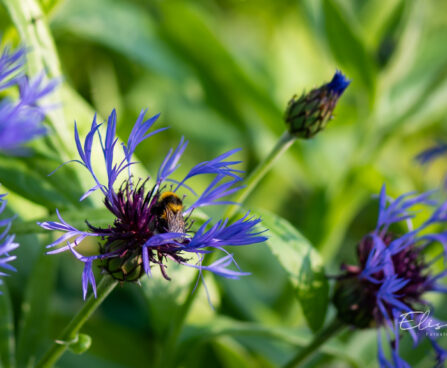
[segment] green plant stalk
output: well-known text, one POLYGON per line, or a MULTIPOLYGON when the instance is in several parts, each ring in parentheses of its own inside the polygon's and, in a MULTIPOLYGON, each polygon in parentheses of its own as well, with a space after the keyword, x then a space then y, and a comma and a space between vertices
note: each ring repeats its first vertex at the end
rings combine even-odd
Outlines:
POLYGON ((51 347, 39 362, 37 363, 36 368, 49 368, 53 366, 66 350, 68 348, 71 341, 75 341, 78 333, 84 324, 116 286, 118 282, 110 276, 106 275, 101 280, 97 288, 97 295, 96 299, 93 294, 89 297, 81 309, 73 318, 66 327, 58 339, 54 341, 53 345, 51 347))
POLYGON ((175 363, 176 355, 171 352, 177 351, 176 346, 178 342, 178 339, 182 331, 183 326, 189 311, 195 299, 195 296, 197 292, 196 283, 195 277, 189 288, 185 300, 177 312, 173 320, 165 342, 163 346, 162 356, 161 357, 163 361, 162 367, 166 367, 168 368, 173 367, 175 363))
MULTIPOLYGON (((258 165, 244 181, 245 187, 238 192, 234 200, 234 202, 242 204, 252 192, 258 184, 270 170, 279 157, 298 139, 287 131, 281 136, 281 137, 265 159, 258 164, 258 165)), ((238 209, 238 205, 233 205, 228 208, 223 217, 231 218, 235 215, 238 209)))
POLYGON ((335 318, 332 322, 318 333, 314 338, 311 343, 302 349, 287 363, 282 368, 294 368, 298 367, 309 359, 325 342, 339 333, 346 325, 337 318, 335 318))

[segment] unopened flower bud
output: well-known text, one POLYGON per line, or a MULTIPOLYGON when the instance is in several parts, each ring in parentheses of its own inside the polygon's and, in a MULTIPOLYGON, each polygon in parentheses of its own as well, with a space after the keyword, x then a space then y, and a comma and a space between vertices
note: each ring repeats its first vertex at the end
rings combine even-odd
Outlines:
POLYGON ((331 81, 318 88, 314 89, 298 98, 295 96, 290 100, 285 113, 285 121, 288 126, 290 133, 298 137, 307 139, 311 138, 324 128, 332 117, 332 114, 338 100, 350 82, 340 71, 336 71, 331 81))

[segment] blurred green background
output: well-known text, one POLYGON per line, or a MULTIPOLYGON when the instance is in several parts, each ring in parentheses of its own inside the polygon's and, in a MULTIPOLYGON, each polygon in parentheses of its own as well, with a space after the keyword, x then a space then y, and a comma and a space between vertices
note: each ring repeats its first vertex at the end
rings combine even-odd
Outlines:
MULTIPOLYGON (((377 209, 372 197, 385 181, 392 197, 410 190, 425 190, 441 186, 447 165, 442 159, 429 168, 420 168, 413 158, 437 139, 447 138, 447 2, 432 0, 309 0, 305 1, 233 0, 164 1, 120 0, 40 0, 45 15, 34 22, 48 22, 58 52, 63 80, 61 106, 68 131, 67 158, 74 158, 73 121, 77 121, 85 135, 95 110, 103 118, 117 108, 119 136, 125 139, 141 109, 148 107, 149 114, 162 113, 158 125, 171 128, 141 145, 136 155, 150 173, 154 173, 170 147, 175 146, 183 134, 190 142, 178 177, 193 165, 237 146, 244 149, 239 155, 246 171, 250 171, 270 150, 284 130, 283 113, 289 98, 330 80, 336 68, 342 70, 352 82, 335 109, 335 117, 324 132, 310 141, 299 141, 282 157, 246 203, 246 208, 272 210, 292 223, 321 252, 328 274, 337 274, 341 262, 354 260, 356 242, 375 226, 377 209)), ((266 246, 257 245, 235 250, 241 268, 253 274, 239 281, 208 278, 207 282, 215 309, 209 307, 202 287, 181 337, 181 360, 186 367, 277 367, 312 336, 285 273, 266 246)), ((83 330, 94 338, 92 348, 84 355, 65 354, 58 367, 148 367, 153 359, 162 359, 161 342, 194 274, 181 271, 172 283, 157 279, 144 279, 143 286, 125 285, 114 292, 83 330)), ((19 364, 33 366, 29 358, 43 350, 81 305, 81 266, 69 254, 57 257, 41 256, 45 236, 23 235, 15 266, 21 271, 8 279, 20 332, 29 325, 33 334, 18 341, 19 364)), ((376 366, 376 331, 347 331, 338 339, 331 342, 307 366, 312 367, 376 366)), ((83 206, 75 201, 70 206, 51 197, 46 204, 36 198, 20 199, 21 190, 13 182, 5 183, 13 209, 26 221, 46 215, 45 208, 83 206)), ((415 366, 426 367, 432 363, 423 346, 412 350, 409 339, 404 339, 403 357, 415 366)), ((18 34, 5 8, 0 8, 0 29, 6 41, 18 42, 18 34)), ((82 186, 73 197, 91 185, 86 176, 82 176, 82 186)), ((446 300, 434 300, 442 318, 446 300)), ((53 177, 56 181, 70 174, 62 169, 53 177)), ((51 172, 58 164, 40 169, 51 172)))

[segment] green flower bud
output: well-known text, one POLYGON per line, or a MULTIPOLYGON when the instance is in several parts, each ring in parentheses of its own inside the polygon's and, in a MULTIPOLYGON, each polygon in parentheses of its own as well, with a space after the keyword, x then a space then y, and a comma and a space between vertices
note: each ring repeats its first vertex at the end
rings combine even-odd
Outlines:
POLYGON ((332 113, 336 105, 339 98, 349 84, 350 83, 341 72, 337 71, 331 81, 318 88, 314 89, 298 98, 295 96, 290 100, 285 113, 285 121, 288 126, 290 133, 300 138, 311 138, 324 128, 332 117, 332 113))

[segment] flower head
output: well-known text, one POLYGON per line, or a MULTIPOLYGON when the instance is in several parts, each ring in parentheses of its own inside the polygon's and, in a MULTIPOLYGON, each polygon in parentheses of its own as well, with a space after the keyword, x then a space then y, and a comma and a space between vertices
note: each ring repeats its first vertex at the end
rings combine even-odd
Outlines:
MULTIPOLYGON (((2 228, 0 236, 0 269, 4 270, 13 271, 17 271, 12 265, 8 264, 17 257, 9 254, 20 245, 14 242, 15 235, 8 235, 10 229, 13 218, 8 218, 6 219, 0 220, 0 228, 2 228)), ((3 212, 6 206, 7 202, 4 198, 7 195, 3 194, 0 197, 0 214, 3 212)), ((0 277, 8 275, 0 270, 0 277)), ((0 284, 3 282, 0 278, 0 284)))
POLYGON ((5 48, 0 56, 0 91, 5 89, 14 87, 18 88, 19 94, 18 100, 13 100, 9 98, 5 98, 0 101, 0 151, 6 153, 12 153, 19 154, 24 152, 22 146, 29 141, 39 136, 46 134, 47 130, 42 123, 45 117, 45 109, 37 104, 39 101, 53 90, 58 83, 55 79, 45 84, 43 74, 30 79, 23 73, 24 59, 26 51, 22 47, 12 52, 9 48, 5 48))
POLYGON ((82 144, 75 124, 75 139, 80 158, 79 163, 89 171, 95 183, 81 199, 99 190, 103 194, 105 207, 114 215, 115 221, 105 228, 95 226, 94 219, 86 219, 88 227, 86 231, 78 230, 64 221, 60 214, 58 222, 44 222, 39 225, 46 229, 60 231, 65 233, 49 246, 49 254, 71 251, 76 258, 85 264, 83 275, 83 291, 85 299, 89 283, 96 290, 92 267, 93 262, 98 260, 104 272, 121 281, 136 281, 145 273, 149 275, 154 264, 159 267, 164 277, 170 280, 165 262, 168 259, 187 266, 209 271, 227 278, 238 278, 246 273, 229 269, 230 264, 235 264, 234 257, 223 248, 227 245, 245 245, 266 241, 265 237, 255 230, 260 220, 247 215, 231 224, 222 219, 212 225, 210 219, 194 231, 191 213, 197 208, 212 205, 232 203, 222 199, 242 187, 237 185, 241 171, 233 167, 241 161, 227 161, 237 150, 228 151, 212 160, 203 162, 193 167, 181 181, 170 178, 179 166, 179 161, 188 144, 182 137, 176 149, 171 149, 161 164, 156 177, 152 183, 150 178, 135 180, 131 173, 132 157, 136 147, 145 139, 163 130, 149 132, 159 115, 145 120, 145 109, 139 116, 126 144, 122 145, 122 159, 117 159, 116 112, 112 112, 108 119, 104 140, 100 132, 102 126, 96 122, 96 115, 93 120, 90 131, 82 144), (207 174, 215 177, 208 186, 188 207, 184 203, 186 195, 179 194, 184 190, 193 191, 186 183, 190 178, 207 174), (92 166, 92 146, 96 136, 100 142, 107 174, 105 183, 99 180, 92 166), (96 237, 100 239, 100 248, 98 254, 91 256, 84 256, 75 249, 85 237, 96 237), (217 249, 225 253, 224 257, 210 265, 202 265, 203 255, 217 249), (189 262, 192 255, 197 257, 197 263, 189 262))
MULTIPOLYGON (((398 327, 401 316, 419 309, 428 304, 424 299, 425 292, 446 292, 447 288, 438 282, 446 275, 447 270, 436 275, 430 266, 441 257, 447 258, 447 232, 430 232, 432 225, 447 222, 447 203, 438 206, 436 202, 430 199, 431 193, 417 194, 409 193, 392 200, 386 196, 385 186, 383 186, 379 198, 379 214, 376 228, 362 239, 357 247, 358 265, 343 265, 344 274, 338 277, 334 298, 339 318, 346 323, 361 328, 376 326, 385 328, 393 356, 392 363, 386 359, 381 346, 381 337, 379 331, 379 362, 381 367, 393 367, 408 366, 399 355, 399 341, 401 332, 398 327), (434 208, 429 218, 419 226, 414 228, 411 220, 415 215, 414 206, 434 208), (424 251, 429 247, 435 247, 437 242, 443 249, 435 260, 427 261, 424 251), (406 222, 408 230, 402 234, 394 228, 401 222, 406 222)), ((428 336, 436 346, 435 350, 438 360, 445 356, 445 352, 428 336)), ((412 330, 412 336, 417 344, 422 337, 412 330)))
POLYGON ((350 83, 350 82, 340 71, 336 71, 331 81, 299 97, 295 96, 290 100, 285 113, 285 120, 290 133, 298 137, 307 139, 311 138, 324 128, 332 117, 332 114, 339 98, 350 83))

